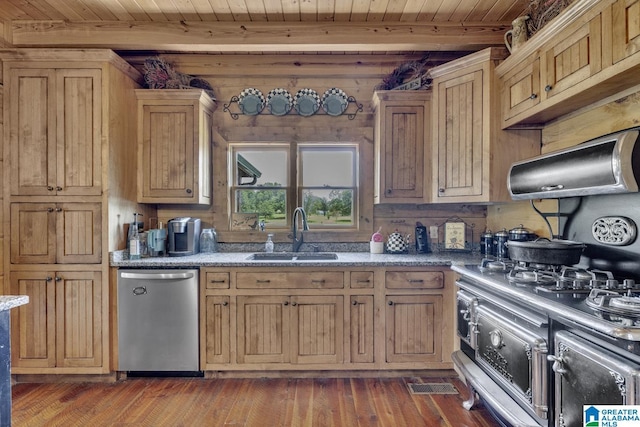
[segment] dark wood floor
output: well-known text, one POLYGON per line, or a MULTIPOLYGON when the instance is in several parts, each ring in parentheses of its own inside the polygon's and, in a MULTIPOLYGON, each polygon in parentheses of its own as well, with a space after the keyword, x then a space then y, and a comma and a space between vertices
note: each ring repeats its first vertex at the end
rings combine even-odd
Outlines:
POLYGON ((461 407, 461 401, 467 398, 466 388, 460 380, 452 378, 436 378, 409 377, 403 378, 245 379, 157 378, 132 378, 114 383, 79 383, 17 384, 13 386, 12 420, 14 426, 172 426, 261 426, 273 427, 286 426, 405 426, 496 427, 495 423, 483 407, 468 412, 461 407), (411 394, 407 383, 451 382, 458 390, 459 394, 411 394))

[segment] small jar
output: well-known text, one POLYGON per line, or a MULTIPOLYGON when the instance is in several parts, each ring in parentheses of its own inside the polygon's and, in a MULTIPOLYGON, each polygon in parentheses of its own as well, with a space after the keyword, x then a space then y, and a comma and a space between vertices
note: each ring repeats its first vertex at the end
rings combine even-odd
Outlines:
POLYGON ((205 253, 212 253, 217 251, 217 234, 214 228, 209 228, 207 229, 203 229, 200 236, 200 252, 205 253))
POLYGON ((273 253, 274 251, 274 244, 272 240, 272 238, 273 234, 268 234, 267 241, 266 239, 265 246, 265 252, 268 253, 273 253))
POLYGON ((506 244, 509 238, 509 234, 506 229, 504 229, 494 234, 495 252, 495 256, 499 259, 508 259, 509 257, 508 252, 508 248, 506 244))
POLYGON ((491 230, 487 229, 481 234, 480 239, 480 251, 482 255, 489 256, 495 256, 494 245, 494 236, 491 230))

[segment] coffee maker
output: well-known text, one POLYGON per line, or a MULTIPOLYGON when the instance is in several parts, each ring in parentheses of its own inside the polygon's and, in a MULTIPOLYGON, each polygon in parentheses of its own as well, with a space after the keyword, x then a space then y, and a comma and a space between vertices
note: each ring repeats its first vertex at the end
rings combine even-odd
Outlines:
POLYGON ((188 217, 180 217, 169 220, 168 225, 168 256, 182 256, 193 255, 199 253, 199 242, 201 223, 200 219, 188 217))

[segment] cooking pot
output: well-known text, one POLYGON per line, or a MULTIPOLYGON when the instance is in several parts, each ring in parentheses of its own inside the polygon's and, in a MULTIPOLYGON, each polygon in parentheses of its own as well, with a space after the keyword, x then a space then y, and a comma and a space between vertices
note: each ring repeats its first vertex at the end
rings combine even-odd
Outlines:
POLYGON ((534 233, 527 229, 521 224, 519 226, 512 229, 508 232, 510 241, 526 241, 535 240, 538 236, 534 233))
POLYGON ((579 263, 581 255, 586 245, 582 243, 566 240, 539 238, 533 241, 508 241, 506 244, 509 250, 510 259, 517 261, 542 264, 563 265, 573 265, 579 263))

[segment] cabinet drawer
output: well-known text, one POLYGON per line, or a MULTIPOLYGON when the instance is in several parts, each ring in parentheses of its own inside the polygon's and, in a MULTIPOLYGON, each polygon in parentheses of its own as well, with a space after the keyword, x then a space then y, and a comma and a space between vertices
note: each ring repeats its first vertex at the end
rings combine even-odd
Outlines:
POLYGON ((374 276, 373 272, 367 271, 355 271, 350 273, 350 288, 373 288, 374 284, 374 276))
POLYGON ((237 282, 237 288, 242 289, 258 289, 263 288, 267 289, 282 288, 323 289, 331 289, 344 288, 344 272, 286 272, 276 273, 261 271, 259 272, 240 272, 236 274, 237 282))
POLYGON ((230 276, 228 272, 205 272, 206 289, 228 289, 230 286, 230 276))
POLYGON ((444 272, 416 271, 387 271, 385 274, 385 285, 387 289, 440 289, 444 287, 444 272))

